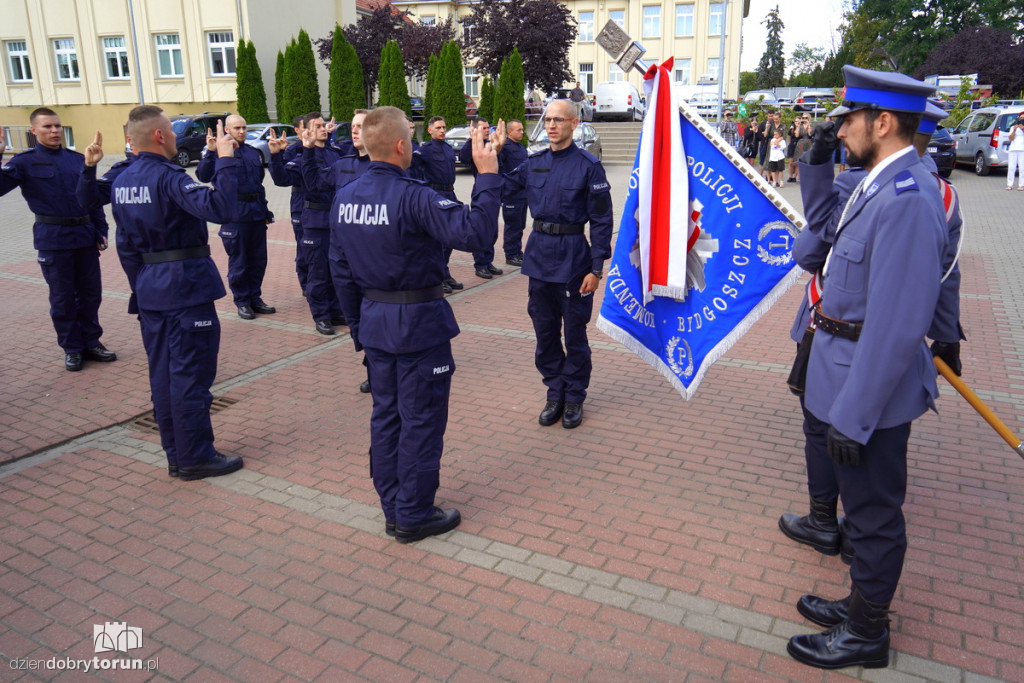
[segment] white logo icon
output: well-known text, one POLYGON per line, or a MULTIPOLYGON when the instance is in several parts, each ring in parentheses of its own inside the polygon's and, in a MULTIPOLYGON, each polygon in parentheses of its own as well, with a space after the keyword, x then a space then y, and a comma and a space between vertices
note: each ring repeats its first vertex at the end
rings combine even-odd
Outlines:
POLYGON ((116 651, 123 652, 143 647, 143 633, 141 628, 129 627, 126 622, 107 622, 101 625, 95 623, 93 638, 96 653, 116 651))

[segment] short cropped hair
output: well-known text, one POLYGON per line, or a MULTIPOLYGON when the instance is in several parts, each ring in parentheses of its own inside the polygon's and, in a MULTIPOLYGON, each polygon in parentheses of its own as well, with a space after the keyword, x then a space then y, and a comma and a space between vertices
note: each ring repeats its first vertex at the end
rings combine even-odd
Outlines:
POLYGON ((887 111, 895 118, 897 125, 897 137, 901 140, 911 143, 920 124, 921 117, 921 113, 900 112, 882 109, 865 109, 865 121, 870 127, 883 111, 887 111))
POLYGON ((305 115, 305 119, 307 122, 315 119, 324 118, 320 111, 312 111, 305 115))
POLYGON ((407 138, 410 134, 404 112, 396 107, 384 106, 379 107, 368 113, 363 122, 362 131, 362 138, 366 149, 372 159, 382 159, 389 156, 391 149, 396 141, 407 138))
POLYGON ((304 126, 306 119, 305 115, 298 115, 293 118, 293 127, 298 128, 304 126))
POLYGON ((47 107, 39 107, 32 111, 30 115, 30 123, 34 124, 36 119, 41 116, 57 116, 57 113, 53 110, 47 107))
POLYGON ((444 122, 446 122, 445 121, 444 117, 440 116, 434 116, 429 119, 428 123, 428 127, 433 126, 433 124, 439 121, 444 122))
POLYGON ((364 109, 355 109, 353 112, 353 118, 357 115, 361 114, 364 115, 368 115, 370 112, 370 110, 364 109))
POLYGON ((141 105, 135 107, 129 112, 126 132, 129 137, 135 138, 148 128, 152 126, 152 120, 163 116, 163 109, 154 105, 141 105))

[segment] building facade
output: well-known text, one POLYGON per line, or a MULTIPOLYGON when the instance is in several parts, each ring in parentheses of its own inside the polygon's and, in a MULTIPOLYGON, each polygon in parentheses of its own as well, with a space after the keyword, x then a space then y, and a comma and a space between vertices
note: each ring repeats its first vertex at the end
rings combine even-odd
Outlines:
MULTIPOLYGON (((0 45, 3 86, 0 90, 0 125, 12 126, 11 144, 15 150, 25 146, 24 128, 31 110, 42 105, 56 109, 68 129, 68 146, 89 144, 96 130, 102 131, 108 153, 120 150, 113 142, 121 140, 128 111, 137 104, 156 104, 170 115, 208 111, 234 111, 236 103, 235 54, 239 39, 251 40, 256 47, 269 103, 272 107, 277 53, 315 16, 318 29, 306 28, 314 39, 328 33, 336 22, 345 25, 357 21, 356 0, 305 0, 299 8, 268 0, 59 0, 0 0, 0 45)), ((327 71, 322 67, 319 76, 322 102, 326 102, 327 71)))

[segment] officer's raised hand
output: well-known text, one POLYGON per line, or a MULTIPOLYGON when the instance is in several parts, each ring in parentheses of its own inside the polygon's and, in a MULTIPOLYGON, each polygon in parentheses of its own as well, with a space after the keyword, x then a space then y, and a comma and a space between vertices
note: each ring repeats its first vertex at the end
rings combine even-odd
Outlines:
POLYGON ((327 123, 325 127, 326 131, 329 135, 335 130, 336 126, 336 119, 332 115, 332 119, 327 123))
POLYGON ((218 139, 219 133, 223 128, 219 125, 221 120, 218 120, 218 125, 217 127, 218 135, 215 135, 213 131, 209 128, 207 128, 206 145, 207 150, 214 151, 218 149, 218 139))
POLYGON ((288 144, 287 136, 283 133, 280 137, 277 137, 273 128, 271 128, 268 143, 268 148, 271 154, 276 154, 284 150, 288 144))
POLYGON ((492 146, 484 141, 484 133, 480 128, 473 126, 470 131, 470 136, 472 147, 472 157, 478 173, 498 173, 498 164, 497 153, 492 146))
POLYGON ((827 436, 827 451, 829 456, 836 464, 854 467, 860 465, 860 453, 862 445, 838 431, 834 426, 829 425, 827 436))
POLYGON ((96 166, 103 157, 102 142, 102 133, 97 129, 93 142, 86 147, 84 155, 85 159, 85 166, 91 167, 96 166))
POLYGON ((839 127, 835 121, 825 121, 817 126, 812 133, 813 142, 811 148, 800 158, 804 163, 815 165, 827 163, 832 160, 835 151, 839 145, 839 141, 836 135, 839 127))
POLYGON ((224 130, 224 125, 222 120, 217 120, 216 133, 214 138, 215 144, 215 148, 219 157, 233 157, 234 151, 238 145, 234 138, 224 130))
POLYGON ((505 122, 501 119, 499 119, 496 128, 490 135, 489 142, 496 153, 499 153, 503 147, 507 139, 505 122))
POLYGON ((316 132, 310 127, 302 128, 300 135, 303 147, 306 148, 312 148, 315 146, 316 138, 316 132))

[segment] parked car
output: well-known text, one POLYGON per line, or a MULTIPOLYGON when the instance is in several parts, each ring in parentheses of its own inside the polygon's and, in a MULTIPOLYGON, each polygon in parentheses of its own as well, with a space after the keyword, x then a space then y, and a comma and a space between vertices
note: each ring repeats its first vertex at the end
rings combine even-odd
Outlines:
POLYGON ((696 110, 699 115, 705 118, 712 116, 716 116, 719 110, 720 102, 716 92, 704 92, 695 95, 689 99, 688 103, 691 108, 696 110))
POLYGON ((1007 163, 1008 132, 1020 113, 1024 110, 1024 105, 1005 107, 984 107, 973 112, 960 122, 951 132, 956 145, 955 154, 957 163, 972 164, 977 175, 982 176, 988 175, 993 168, 1006 167, 1007 163))
POLYGON ((300 139, 293 126, 288 124, 256 123, 254 124, 247 124, 246 143, 260 151, 264 166, 268 165, 270 159, 269 142, 271 130, 278 137, 285 136, 290 144, 300 139))
MULTIPOLYGON (((600 136, 595 127, 588 123, 580 123, 573 132, 573 141, 577 146, 590 153, 599 160, 602 158, 602 148, 600 136)), ((549 148, 549 140, 543 124, 538 123, 531 136, 528 150, 531 154, 549 148)))
POLYGON ((835 101, 835 95, 831 90, 823 89, 807 89, 799 92, 796 99, 793 104, 794 111, 811 113, 815 115, 823 115, 830 109, 835 101))
POLYGON ((949 178, 955 166, 956 144, 952 136, 947 128, 940 126, 933 133, 926 152, 931 156, 937 167, 940 175, 945 178, 949 178))
POLYGON ((645 101, 632 83, 625 81, 606 81, 598 83, 595 89, 595 98, 596 106, 593 113, 593 120, 622 119, 628 121, 634 121, 643 120, 645 109, 645 101))
MULTIPOLYGON (((582 105, 581 118, 582 121, 594 121, 594 107, 589 98, 585 96, 583 101, 580 104, 582 105)), ((563 88, 556 91, 552 98, 553 99, 560 99, 571 100, 570 95, 573 88, 563 88)))
POLYGON ((474 100, 468 94, 464 94, 466 105, 466 116, 471 117, 478 115, 478 106, 474 100))
POLYGON ((423 120, 424 116, 424 108, 423 99, 418 96, 411 96, 410 101, 413 120, 423 120))
POLYGON ((172 129, 176 136, 177 152, 174 160, 180 167, 187 167, 194 161, 199 160, 206 145, 207 130, 215 131, 218 120, 222 120, 229 116, 229 112, 205 112, 195 115, 180 115, 171 117, 172 129))
POLYGON ((542 98, 535 92, 523 99, 527 120, 537 120, 541 118, 545 108, 545 104, 542 98))
POLYGON ((456 163, 458 167, 462 165, 458 160, 459 153, 463 146, 469 141, 470 129, 470 125, 460 125, 446 130, 445 142, 456 152, 456 163))
POLYGON ((741 100, 745 103, 759 103, 765 105, 778 105, 779 101, 773 92, 768 90, 755 90, 746 92, 741 100))

